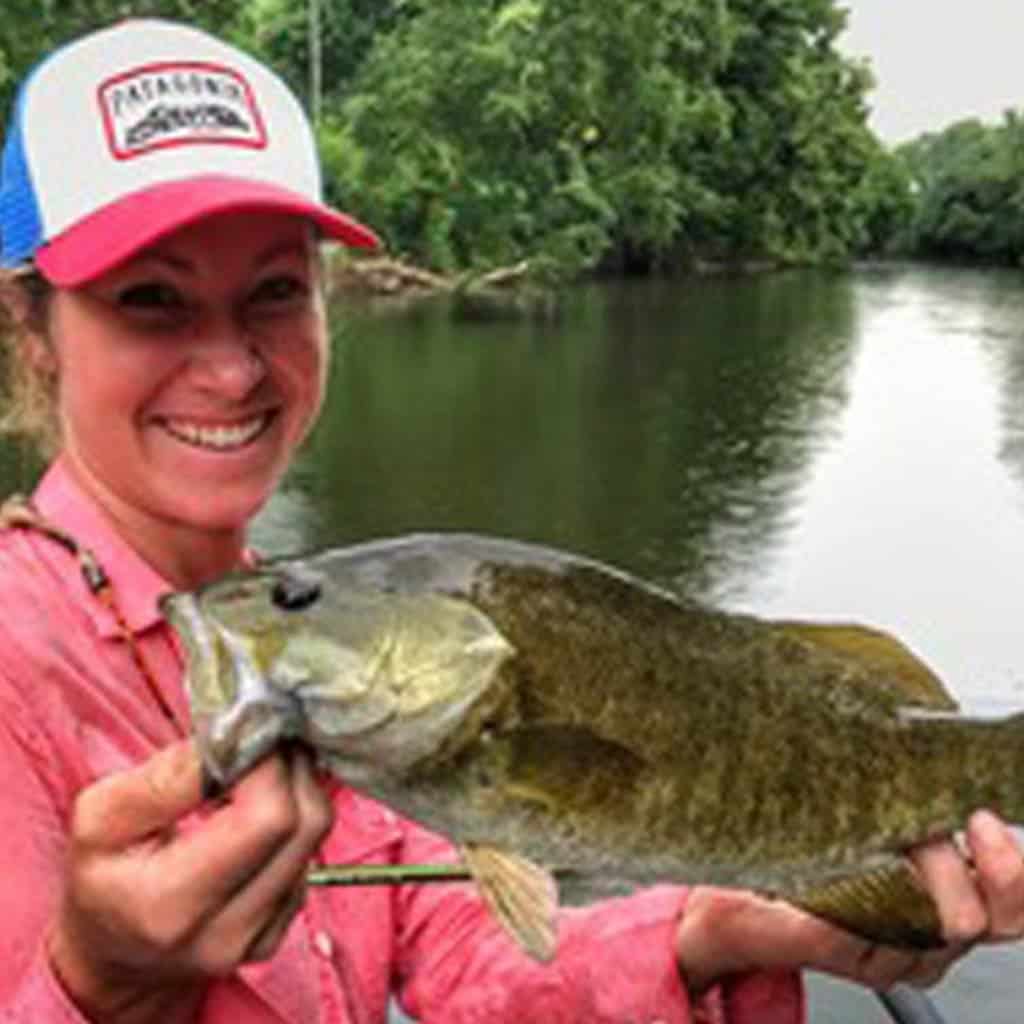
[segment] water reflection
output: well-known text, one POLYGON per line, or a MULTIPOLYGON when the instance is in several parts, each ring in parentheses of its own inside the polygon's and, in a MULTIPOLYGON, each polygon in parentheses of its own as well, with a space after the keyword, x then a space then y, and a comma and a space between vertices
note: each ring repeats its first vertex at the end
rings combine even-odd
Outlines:
POLYGON ((927 659, 963 702, 979 710, 997 710, 1024 704, 1024 648, 1018 627, 1017 590, 1024 552, 1019 479, 1007 466, 1015 424, 1006 414, 1024 402, 1019 379, 1007 372, 1008 308, 1019 293, 1016 281, 999 275, 914 270, 860 276, 853 285, 861 325, 850 383, 851 398, 836 426, 836 440, 821 453, 810 480, 792 510, 796 528, 741 603, 763 612, 860 619, 893 630, 927 659))
POLYGON ((1024 283, 1016 272, 986 278, 988 285, 980 297, 977 330, 982 346, 995 363, 1001 386, 999 408, 1002 424, 1002 436, 999 453, 1016 480, 1024 484, 1024 283))
POLYGON ((824 274, 756 281, 726 280, 592 287, 573 294, 564 318, 554 324, 453 325, 442 308, 369 321, 341 313, 340 358, 328 409, 305 464, 329 525, 323 538, 335 541, 423 528, 468 528, 552 543, 596 555, 692 593, 715 595, 754 568, 787 522, 789 503, 842 405, 855 325, 850 290, 824 274))

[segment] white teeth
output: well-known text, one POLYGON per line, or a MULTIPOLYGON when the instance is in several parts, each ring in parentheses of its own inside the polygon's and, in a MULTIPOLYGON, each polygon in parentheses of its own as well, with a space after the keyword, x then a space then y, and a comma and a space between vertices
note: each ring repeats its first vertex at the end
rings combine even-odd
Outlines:
POLYGON ((252 440, 263 430, 270 418, 268 414, 238 425, 228 426, 207 427, 181 420, 165 420, 164 424, 168 432, 180 440, 202 447, 218 450, 227 450, 240 447, 252 440))

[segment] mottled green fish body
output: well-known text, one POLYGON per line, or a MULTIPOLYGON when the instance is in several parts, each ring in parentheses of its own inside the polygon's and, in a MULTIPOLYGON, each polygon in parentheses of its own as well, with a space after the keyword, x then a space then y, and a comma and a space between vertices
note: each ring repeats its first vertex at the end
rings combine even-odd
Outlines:
POLYGON ((293 722, 281 732, 313 742, 328 765, 351 784, 472 850, 496 848, 570 875, 563 888, 584 901, 634 885, 668 881, 737 885, 780 894, 875 940, 923 947, 940 941, 938 920, 901 854, 910 844, 959 829, 971 811, 984 805, 1015 821, 1024 820, 1024 717, 980 721, 944 713, 907 712, 907 703, 942 705, 941 684, 892 637, 860 627, 771 622, 700 607, 607 567, 558 551, 473 535, 420 535, 325 552, 222 581, 170 608, 189 649, 193 696, 202 735, 233 719, 229 739, 205 744, 214 773, 227 782, 260 752, 258 742, 243 756, 246 732, 276 741, 264 706, 260 726, 238 727, 242 690, 235 664, 243 658, 249 685, 258 677, 286 690, 293 722), (287 667, 282 652, 317 648, 318 656, 287 667), (397 694, 413 684, 417 698, 381 697, 388 685, 397 694))

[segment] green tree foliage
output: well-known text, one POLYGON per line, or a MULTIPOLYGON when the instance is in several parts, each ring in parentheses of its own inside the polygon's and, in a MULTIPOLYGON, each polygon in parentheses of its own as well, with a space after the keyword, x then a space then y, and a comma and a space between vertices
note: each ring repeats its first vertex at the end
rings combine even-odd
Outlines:
POLYGON ((603 264, 642 267, 706 258, 814 261, 845 258, 870 239, 871 193, 862 183, 882 151, 866 126, 864 97, 872 82, 866 68, 841 56, 833 45, 846 16, 833 0, 537 0, 437 0, 381 33, 325 134, 341 133, 345 144, 324 142, 334 189, 382 231, 394 248, 440 269, 509 262, 525 256, 565 272, 603 264))
POLYGON ((551 88, 550 54, 542 32, 544 7, 534 0, 492 5, 474 0, 450 0, 433 4, 392 33, 378 39, 341 117, 364 156, 362 179, 349 179, 355 193, 351 203, 385 231, 392 246, 438 269, 514 260, 527 251, 567 265, 592 262, 602 249, 614 212, 594 186, 582 154, 601 130, 596 123, 578 117, 578 106, 560 108, 551 88))
POLYGON ((1000 125, 990 126, 973 119, 958 122, 939 133, 929 133, 900 148, 899 155, 909 169, 915 195, 914 213, 904 246, 911 254, 936 259, 1024 265, 1024 116, 1011 110, 1000 125))
POLYGON ((875 139, 872 144, 873 150, 866 172, 853 191, 853 199, 859 211, 860 237, 855 249, 857 255, 895 256, 906 253, 911 235, 915 207, 912 176, 907 162, 901 155, 888 150, 875 139))
POLYGON ((720 81, 730 113, 728 136, 710 157, 712 180, 716 182, 727 217, 701 230, 701 238, 735 256, 795 262, 817 262, 844 259, 865 240, 865 227, 860 186, 878 152, 878 146, 866 123, 865 95, 873 83, 867 68, 839 54, 833 43, 845 24, 846 14, 829 0, 733 0, 729 5, 736 41, 720 81))
MULTIPOLYGON (((315 24, 319 27, 319 51, 322 97, 328 103, 342 95, 372 46, 376 34, 390 29, 411 13, 410 5, 402 0, 319 0, 315 24)), ((280 73, 299 96, 308 102, 311 77, 310 64, 314 57, 310 43, 311 3, 292 0, 250 0, 243 4, 234 4, 238 11, 235 21, 234 41, 246 50, 259 54, 280 73)))
POLYGON ((731 27, 723 0, 665 0, 643 4, 617 2, 603 7, 584 0, 547 0, 538 27, 552 109, 563 116, 559 142, 572 154, 576 183, 586 181, 604 216, 603 258, 627 265, 649 265, 667 260, 684 241, 688 226, 698 215, 709 215, 717 200, 698 155, 724 137, 729 112, 715 78, 725 65, 732 45, 731 27))

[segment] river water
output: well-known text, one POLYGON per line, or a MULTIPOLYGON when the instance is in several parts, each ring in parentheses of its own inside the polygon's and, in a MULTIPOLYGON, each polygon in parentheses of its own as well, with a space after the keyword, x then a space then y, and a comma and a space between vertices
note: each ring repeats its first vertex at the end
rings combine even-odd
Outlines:
MULTIPOLYGON (((1024 557, 1024 277, 1012 272, 879 267, 844 274, 798 272, 753 279, 718 278, 591 285, 571 292, 558 319, 453 322, 442 304, 373 310, 335 302, 336 358, 326 414, 291 476, 259 522, 256 538, 266 550, 293 551, 416 530, 467 529, 532 540, 580 551, 723 607, 787 617, 857 620, 893 631, 929 663, 966 707, 988 714, 1024 707, 1024 633, 1019 626, 1024 557)), ((1024 947, 976 949, 934 993, 950 1023, 1020 1024, 1024 947)), ((886 1021, 870 996, 843 984, 814 978, 812 1021, 886 1021)), ((10 484, 24 486, 26 470, 10 453, 0 452, 10 484)))

